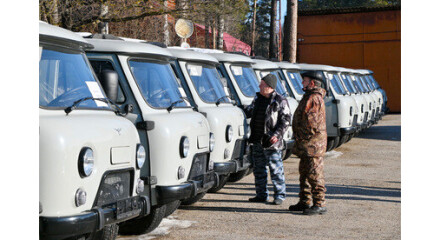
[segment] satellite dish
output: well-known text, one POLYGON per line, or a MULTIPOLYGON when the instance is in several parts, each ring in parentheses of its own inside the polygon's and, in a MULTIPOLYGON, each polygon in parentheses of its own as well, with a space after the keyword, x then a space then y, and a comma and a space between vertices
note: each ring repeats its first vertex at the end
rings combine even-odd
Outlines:
POLYGON ((178 19, 175 25, 175 30, 178 36, 185 39, 189 38, 193 33, 194 29, 194 25, 193 25, 192 21, 184 19, 178 19))

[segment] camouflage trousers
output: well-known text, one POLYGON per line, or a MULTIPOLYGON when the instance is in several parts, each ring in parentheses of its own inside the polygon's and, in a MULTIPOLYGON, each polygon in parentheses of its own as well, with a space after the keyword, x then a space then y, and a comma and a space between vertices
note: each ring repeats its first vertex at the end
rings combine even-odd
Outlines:
POLYGON ((284 200, 286 196, 286 189, 284 172, 283 163, 281 157, 281 150, 264 150, 261 144, 254 144, 252 149, 253 173, 255 178, 255 182, 256 194, 258 198, 268 198, 269 192, 267 187, 267 183, 268 171, 266 166, 269 166, 270 174, 272 182, 274 186, 274 199, 280 199, 284 200))
POLYGON ((326 191, 324 179, 324 168, 323 157, 312 157, 302 156, 300 158, 299 169, 300 179, 299 177, 300 187, 300 193, 299 191, 300 202, 311 205, 313 198, 313 205, 321 207, 325 207, 325 193, 326 191))

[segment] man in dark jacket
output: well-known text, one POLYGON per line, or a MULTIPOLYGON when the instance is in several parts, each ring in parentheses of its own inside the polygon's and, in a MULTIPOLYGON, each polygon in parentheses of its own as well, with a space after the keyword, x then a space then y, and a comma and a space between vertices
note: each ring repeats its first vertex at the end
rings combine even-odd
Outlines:
POLYGON ((290 124, 291 119, 291 115, 287 100, 275 91, 277 80, 276 76, 269 74, 264 77, 260 83, 260 92, 257 93, 252 103, 244 109, 247 116, 252 118, 250 123, 251 129, 250 143, 252 143, 252 157, 254 165, 253 172, 255 177, 256 197, 250 198, 249 201, 254 202, 267 202, 269 193, 267 187, 267 171, 266 166, 269 165, 271 179, 274 186, 274 204, 279 205, 285 200, 286 194, 286 190, 284 172, 281 156, 281 151, 284 147, 283 140, 283 136, 290 124))
POLYGON ((305 94, 302 98, 294 114, 292 128, 294 133, 295 143, 293 147, 293 153, 300 157, 299 169, 300 177, 300 188, 299 197, 300 199, 298 203, 289 207, 290 211, 303 211, 305 215, 319 214, 323 214, 327 211, 325 205, 325 192, 323 166, 323 157, 326 151, 327 139, 326 125, 325 106, 324 98, 326 93, 324 86, 324 77, 321 71, 307 71, 302 74, 305 94), (313 207, 311 205, 313 198, 313 207))

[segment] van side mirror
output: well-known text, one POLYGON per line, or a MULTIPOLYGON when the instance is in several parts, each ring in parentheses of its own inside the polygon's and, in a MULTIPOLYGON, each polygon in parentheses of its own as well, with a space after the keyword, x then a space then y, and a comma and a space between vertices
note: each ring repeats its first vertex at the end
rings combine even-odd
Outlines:
POLYGON ((110 70, 104 70, 99 74, 99 78, 102 86, 107 96, 111 101, 116 102, 118 95, 118 75, 116 71, 110 70))

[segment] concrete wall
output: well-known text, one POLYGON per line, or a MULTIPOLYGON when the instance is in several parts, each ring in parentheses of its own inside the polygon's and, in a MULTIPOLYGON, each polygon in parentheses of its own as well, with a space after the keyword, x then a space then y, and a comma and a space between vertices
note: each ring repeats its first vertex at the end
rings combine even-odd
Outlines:
POLYGON ((392 112, 401 112, 401 14, 401 10, 384 10, 386 11, 363 12, 336 14, 300 15, 298 21, 298 54, 297 58, 299 63, 309 63, 324 64, 352 68, 364 68, 372 70, 376 79, 382 87, 387 92, 388 100, 388 105, 392 112))

